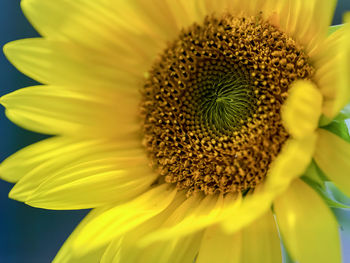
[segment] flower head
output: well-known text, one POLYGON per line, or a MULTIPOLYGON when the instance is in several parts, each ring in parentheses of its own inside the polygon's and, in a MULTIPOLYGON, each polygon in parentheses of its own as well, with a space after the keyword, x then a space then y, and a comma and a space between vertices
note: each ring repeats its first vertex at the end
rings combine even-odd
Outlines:
POLYGON ((346 110, 340 112, 350 99, 350 28, 349 24, 326 36, 336 2, 328 0, 295 1, 229 0, 154 1, 66 0, 49 1, 22 0, 22 9, 43 38, 14 41, 6 45, 4 51, 11 62, 20 70, 45 85, 25 88, 2 97, 1 102, 6 108, 6 114, 14 122, 28 129, 55 136, 21 150, 3 162, 0 168, 0 177, 16 184, 10 193, 10 197, 36 207, 51 209, 71 209, 94 208, 76 229, 57 255, 56 262, 143 262, 212 262, 281 262, 280 235, 294 259, 300 262, 341 262, 337 222, 326 203, 333 202, 323 193, 327 181, 333 180, 346 194, 350 194, 350 185, 347 176, 350 154, 349 137, 344 136, 343 120, 349 116, 346 110))

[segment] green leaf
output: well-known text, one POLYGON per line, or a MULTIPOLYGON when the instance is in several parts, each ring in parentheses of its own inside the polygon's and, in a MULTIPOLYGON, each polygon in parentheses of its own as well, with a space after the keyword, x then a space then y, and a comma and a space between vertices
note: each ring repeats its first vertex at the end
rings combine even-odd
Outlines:
POLYGON ((319 168, 314 160, 312 160, 312 161, 305 172, 305 174, 301 177, 302 179, 304 178, 313 182, 313 184, 315 184, 320 188, 324 190, 326 190, 326 187, 325 182, 330 180, 325 176, 325 175, 321 169, 319 168))
POLYGON ((311 180, 310 178, 304 176, 300 178, 311 187, 322 197, 326 204, 330 207, 348 209, 350 209, 350 206, 337 201, 338 200, 332 199, 332 198, 331 194, 325 189, 321 188, 318 184, 311 180))
POLYGON ((339 29, 343 27, 343 24, 340 25, 330 26, 328 30, 328 35, 330 35, 337 31, 339 29))
POLYGON ((322 170, 320 169, 314 160, 312 160, 304 175, 300 178, 316 191, 324 200, 328 206, 338 208, 343 208, 350 209, 350 198, 347 197, 331 182, 329 180, 322 170))
POLYGON ((344 140, 350 143, 349 125, 350 124, 346 123, 350 121, 349 119, 345 120, 340 120, 336 119, 334 120, 326 126, 322 127, 322 128, 327 130, 337 135, 344 140))

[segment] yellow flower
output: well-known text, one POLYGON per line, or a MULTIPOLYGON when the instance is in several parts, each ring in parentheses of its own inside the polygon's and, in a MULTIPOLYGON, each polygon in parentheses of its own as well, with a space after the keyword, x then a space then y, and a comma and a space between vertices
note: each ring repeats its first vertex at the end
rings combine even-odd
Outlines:
POLYGON ((15 123, 30 130, 55 136, 21 150, 3 162, 0 168, 1 178, 16 184, 10 193, 10 197, 36 207, 51 209, 93 209, 72 234, 53 262, 194 262, 264 262, 281 262, 280 237, 293 258, 300 263, 341 262, 340 245, 337 221, 325 201, 331 203, 323 193, 326 181, 332 180, 344 193, 349 195, 350 141, 341 128, 348 113, 339 111, 350 101, 350 31, 348 23, 327 37, 328 28, 336 4, 336 0, 219 0, 153 0, 55 0, 21 0, 22 8, 29 20, 43 37, 10 42, 4 49, 6 56, 21 71, 44 85, 25 88, 2 97, 1 102, 6 108, 6 115, 15 123))

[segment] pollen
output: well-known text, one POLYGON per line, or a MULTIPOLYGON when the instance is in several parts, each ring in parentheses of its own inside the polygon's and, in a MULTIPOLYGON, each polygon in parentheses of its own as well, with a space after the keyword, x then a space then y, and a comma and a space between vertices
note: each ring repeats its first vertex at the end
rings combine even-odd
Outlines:
POLYGON ((207 195, 218 193, 244 193, 253 189, 265 179, 269 168, 289 136, 282 124, 280 110, 288 95, 288 88, 292 82, 298 79, 312 79, 314 70, 302 48, 296 42, 267 21, 263 20, 261 15, 249 17, 234 17, 228 14, 221 17, 207 16, 202 24, 195 24, 182 30, 177 39, 169 43, 154 63, 149 73, 142 90, 142 100, 140 108, 142 124, 143 143, 153 166, 159 174, 159 181, 175 184, 178 189, 186 191, 188 197, 195 192, 202 192, 207 195))

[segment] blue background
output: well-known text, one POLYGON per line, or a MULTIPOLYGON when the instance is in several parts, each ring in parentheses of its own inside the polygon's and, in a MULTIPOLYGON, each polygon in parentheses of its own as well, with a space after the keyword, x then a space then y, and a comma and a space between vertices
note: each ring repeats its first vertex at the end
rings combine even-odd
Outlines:
MULTIPOLYGON (((0 263, 45 263, 51 261, 64 241, 87 212, 86 210, 80 211, 55 211, 38 209, 30 207, 10 199, 6 196, 13 185, 0 180, 0 263)), ((20 0, 0 0, 0 46, 13 40, 38 36, 35 31, 26 20, 21 11, 19 6, 20 0)), ((8 156, 25 146, 44 138, 45 136, 26 131, 16 126, 6 119, 2 108, 0 111, 0 162, 8 156)), ((35 85, 36 83, 19 72, 7 61, 1 52, 0 57, 0 96, 20 88, 28 86, 35 85)), ((333 209, 342 225, 342 230, 344 262, 350 263, 350 213, 340 209, 333 209)), ((350 10, 350 0, 339 0, 333 24, 340 24, 342 21, 342 15, 346 10, 350 10)))

